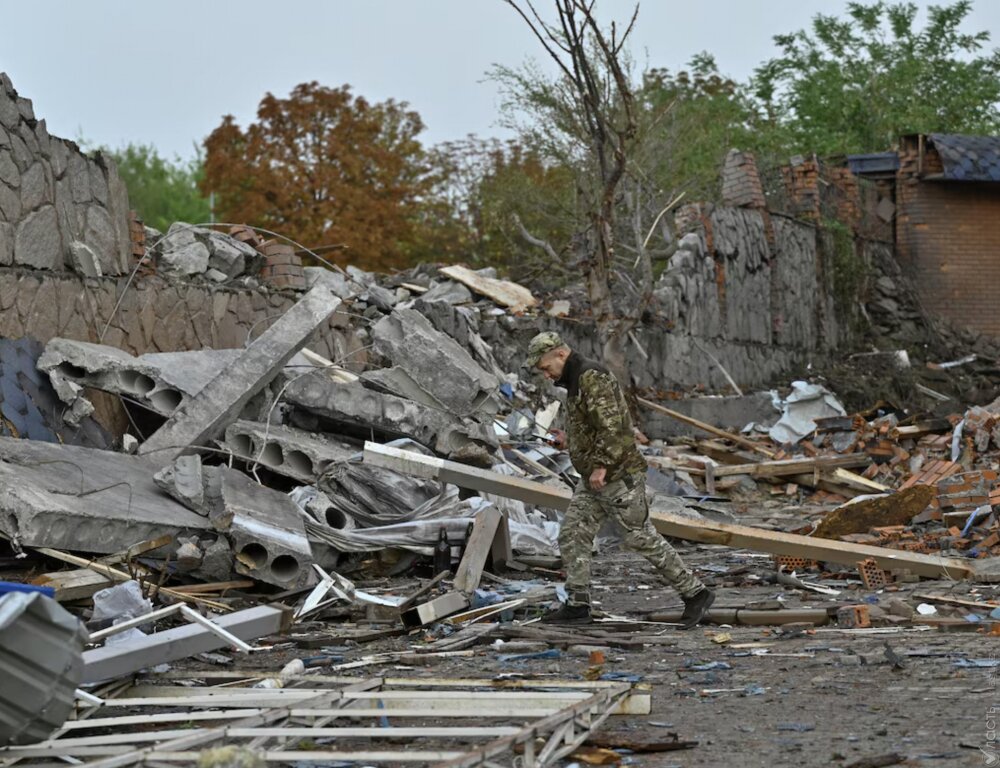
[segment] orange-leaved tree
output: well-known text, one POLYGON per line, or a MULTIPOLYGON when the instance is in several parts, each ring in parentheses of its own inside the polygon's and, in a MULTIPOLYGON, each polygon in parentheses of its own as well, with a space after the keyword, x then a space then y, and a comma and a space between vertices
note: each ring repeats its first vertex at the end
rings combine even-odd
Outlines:
POLYGON ((422 219, 421 210, 436 182, 417 137, 424 126, 418 114, 392 99, 377 104, 352 94, 348 84, 335 89, 312 82, 296 86, 287 99, 267 93, 258 107, 257 119, 243 131, 229 114, 205 141, 205 172, 202 191, 215 194, 215 216, 222 221, 242 222, 276 231, 311 248, 344 244, 347 250, 334 251, 333 259, 369 269, 386 269, 401 266, 411 258, 408 245, 422 219))

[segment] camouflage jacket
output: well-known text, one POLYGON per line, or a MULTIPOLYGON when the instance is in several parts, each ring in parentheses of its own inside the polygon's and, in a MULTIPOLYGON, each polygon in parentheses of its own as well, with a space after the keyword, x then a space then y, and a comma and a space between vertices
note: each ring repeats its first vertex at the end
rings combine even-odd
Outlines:
POLYGON ((636 446, 631 416, 621 387, 615 376, 602 366, 573 352, 567 360, 562 376, 557 384, 567 389, 567 428, 570 456, 574 466, 585 482, 595 468, 604 467, 607 471, 607 483, 631 474, 646 473, 646 462, 636 446))

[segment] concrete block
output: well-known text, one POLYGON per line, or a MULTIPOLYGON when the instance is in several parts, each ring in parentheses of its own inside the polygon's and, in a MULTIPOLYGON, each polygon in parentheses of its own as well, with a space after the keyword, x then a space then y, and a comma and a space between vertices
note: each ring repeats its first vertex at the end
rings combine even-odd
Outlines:
POLYGON ((287 387, 284 400, 294 408, 291 417, 292 423, 305 429, 335 432, 340 431, 363 438, 374 432, 388 439, 409 437, 439 453, 447 455, 473 444, 492 448, 497 445, 495 433, 486 426, 470 422, 463 423, 445 413, 402 398, 374 391, 357 384, 336 383, 321 375, 303 376, 287 387))
POLYGON ((195 394, 209 381, 230 365, 242 351, 237 349, 209 350, 175 353, 153 353, 135 357, 115 347, 54 337, 47 345, 38 362, 38 369, 48 373, 53 386, 67 404, 73 405, 78 394, 64 389, 65 382, 122 395, 137 401, 163 416, 170 416, 187 396, 195 394))
POLYGON ((21 545, 105 554, 121 551, 136 543, 165 535, 178 536, 212 529, 210 521, 162 494, 153 481, 153 475, 160 465, 149 459, 106 451, 34 441, 0 438, 0 530, 21 545))
POLYGON ((167 461, 213 439, 238 417, 244 406, 269 383, 340 306, 340 300, 324 288, 318 287, 311 290, 266 331, 239 354, 229 365, 202 388, 197 395, 186 400, 174 413, 167 422, 140 447, 140 455, 157 454, 162 460, 167 461))
POLYGON ((376 349, 393 363, 397 381, 408 376, 412 388, 422 390, 427 398, 438 407, 446 408, 459 417, 495 414, 499 406, 497 395, 499 380, 479 366, 467 351, 453 339, 437 330, 425 316, 412 309, 397 309, 374 325, 373 336, 376 349))
POLYGON ((226 445, 240 457, 249 457, 275 472, 308 483, 314 483, 330 464, 346 460, 360 452, 360 447, 312 433, 282 425, 267 425, 262 423, 240 420, 229 426, 226 431, 226 445))
POLYGON ((225 467, 219 467, 221 482, 221 513, 212 516, 214 525, 229 537, 235 556, 237 572, 282 587, 304 586, 315 582, 315 576, 311 568, 312 558, 310 546, 305 533, 303 514, 289 496, 258 484, 242 473, 225 467))

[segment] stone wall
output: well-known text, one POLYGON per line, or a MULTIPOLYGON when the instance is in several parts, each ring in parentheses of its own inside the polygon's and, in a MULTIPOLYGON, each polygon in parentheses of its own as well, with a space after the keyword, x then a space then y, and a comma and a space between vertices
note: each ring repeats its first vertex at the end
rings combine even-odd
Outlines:
POLYGON ((36 120, 30 100, 18 96, 7 76, 0 72, 0 265, 21 265, 41 270, 58 271, 73 269, 89 274, 117 275, 125 273, 131 266, 127 192, 113 165, 98 155, 89 158, 72 142, 49 136, 44 120, 36 120))
MULTIPOLYGON (((126 278, 85 278, 72 273, 57 274, 28 269, 0 268, 0 337, 18 338, 29 335, 43 343, 56 336, 98 343, 107 323, 111 321, 102 342, 135 354, 220 348, 242 348, 249 338, 256 338, 300 297, 298 293, 223 287, 163 280, 159 277, 139 278, 125 291, 126 278), (120 308, 114 310, 121 296, 120 308)), ((366 332, 352 328, 348 314, 335 314, 329 330, 309 346, 319 354, 357 370, 362 370, 368 357, 362 348, 368 344, 366 332)))
MULTIPOLYGON (((855 301, 839 302, 834 293, 833 243, 824 231, 812 224, 750 208, 695 206, 680 212, 679 222, 690 229, 654 288, 656 319, 640 326, 628 348, 628 363, 636 386, 679 392, 700 385, 711 391, 725 391, 729 386, 719 364, 742 386, 749 388, 772 384, 795 366, 818 360, 855 341, 851 330, 855 301)), ((596 336, 587 324, 552 317, 543 324, 558 331, 588 355, 597 355, 596 336)), ((859 263, 869 265, 890 246, 874 241, 854 240, 859 263)), ((524 320, 522 335, 538 325, 534 320, 524 320)))

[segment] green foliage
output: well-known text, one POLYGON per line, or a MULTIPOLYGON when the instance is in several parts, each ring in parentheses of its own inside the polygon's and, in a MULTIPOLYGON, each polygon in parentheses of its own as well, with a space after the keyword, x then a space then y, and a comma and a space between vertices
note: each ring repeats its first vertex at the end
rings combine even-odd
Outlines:
POLYGON ((767 157, 779 150, 782 140, 780 128, 762 119, 747 87, 720 73, 713 56, 706 51, 692 58, 687 69, 674 74, 665 69, 655 68, 645 71, 638 99, 642 107, 642 132, 646 139, 634 163, 664 194, 684 192, 687 201, 713 200, 719 192, 719 175, 726 153, 732 148, 740 148, 767 157))
POLYGON ((832 282, 833 294, 839 313, 844 317, 852 317, 868 275, 868 267, 856 248, 853 234, 847 226, 838 220, 826 218, 821 223, 821 230, 831 247, 832 282))
POLYGON ((193 160, 185 161, 178 157, 171 161, 164 159, 152 145, 129 144, 117 150, 101 148, 115 163, 128 191, 130 203, 147 225, 164 232, 175 220, 192 223, 209 221, 211 213, 208 200, 199 192, 198 185, 203 175, 203 162, 199 153, 193 160))
POLYGON ((893 146, 901 134, 939 132, 990 134, 1000 130, 1000 50, 982 51, 989 38, 988 32, 966 33, 959 29, 971 10, 972 0, 961 0, 946 6, 929 6, 926 27, 916 30, 917 4, 910 2, 848 3, 846 19, 817 14, 810 30, 775 36, 781 55, 762 64, 755 72, 754 91, 765 113, 789 132, 795 149, 820 155, 881 151, 893 146))

